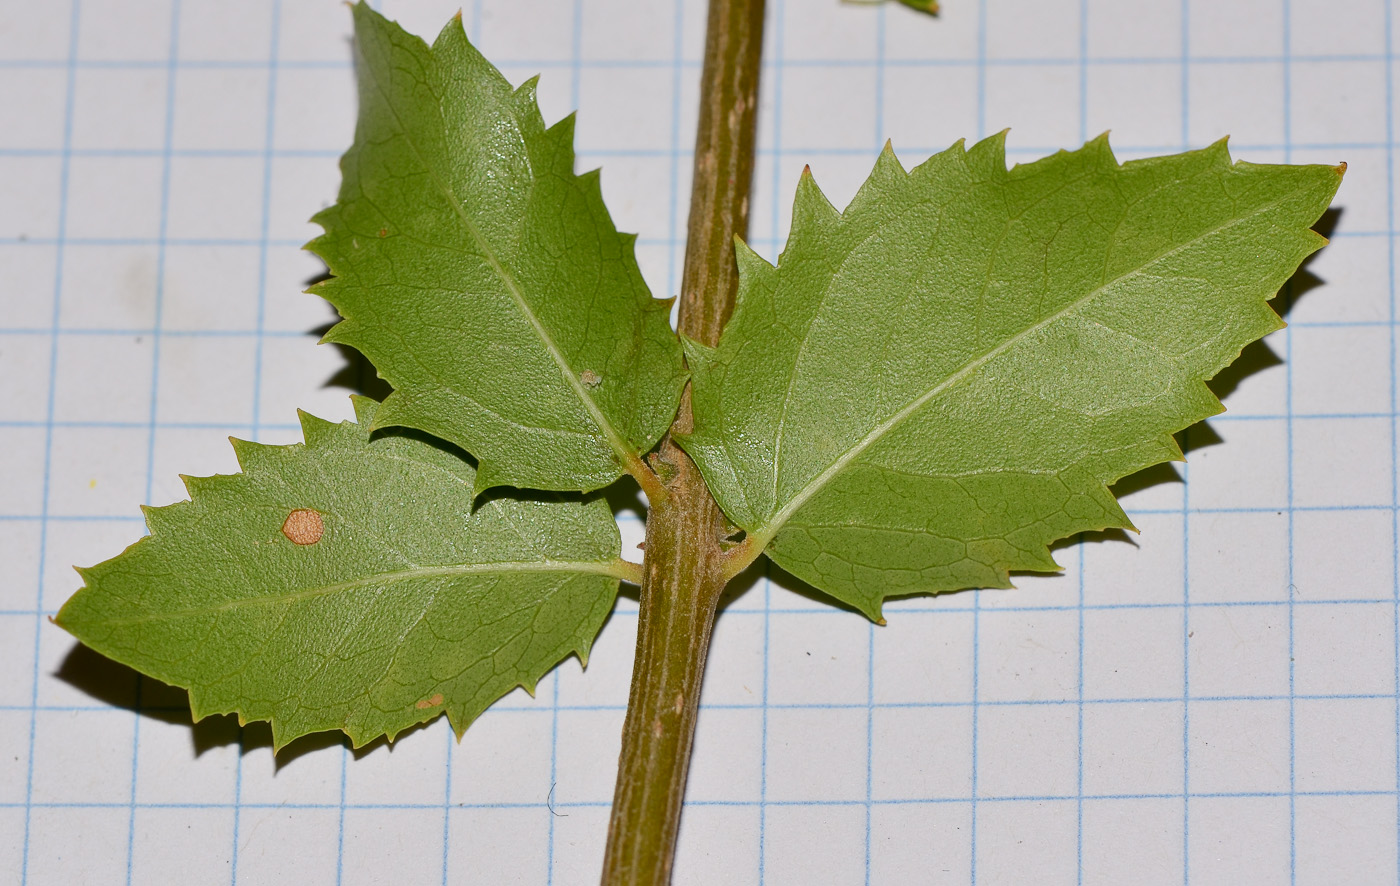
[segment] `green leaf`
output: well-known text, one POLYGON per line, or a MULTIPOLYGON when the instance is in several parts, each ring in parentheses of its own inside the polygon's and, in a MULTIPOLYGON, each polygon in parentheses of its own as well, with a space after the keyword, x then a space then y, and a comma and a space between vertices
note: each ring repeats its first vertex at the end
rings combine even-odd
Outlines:
POLYGON ((1345 167, 1232 164, 1224 141, 1201 151, 1117 164, 1105 139, 1007 171, 1002 135, 965 150, 961 142, 906 174, 888 146, 849 208, 838 213, 805 173, 797 191, 791 237, 776 269, 741 245, 739 305, 716 350, 686 343, 693 373, 694 434, 682 440, 727 515, 786 570, 877 619, 886 596, 979 587, 1007 587, 1009 570, 1054 571, 1047 543, 1079 532, 1131 525, 1106 486, 1131 472, 1182 456, 1171 434, 1223 409, 1204 382, 1236 358, 1243 346, 1283 325, 1266 303, 1323 238, 1310 230, 1334 195, 1345 167))
POLYGON ((932 15, 936 15, 940 9, 936 0, 898 0, 904 5, 915 10, 932 15))
MULTIPOLYGON (((938 0, 898 0, 899 3, 917 11, 936 16, 939 12, 938 0)), ((867 4, 872 5, 884 2, 884 0, 845 0, 845 2, 856 4, 867 4)))
POLYGON ((574 175, 573 116, 546 130, 536 102, 534 79, 515 90, 468 42, 459 19, 450 22, 431 48, 361 3, 354 6, 360 109, 355 142, 341 161, 343 177, 338 203, 314 217, 326 233, 308 244, 335 276, 312 289, 334 304, 344 318, 325 338, 360 349, 395 388, 376 420, 378 426, 412 426, 457 444, 479 458, 478 488, 500 485, 559 490, 590 490, 609 484, 662 436, 674 416, 685 377, 680 346, 669 325, 670 302, 652 299, 634 261, 634 235, 619 235, 602 201, 598 172, 574 175))
POLYGON ((111 560, 81 571, 86 586, 65 604, 55 621, 92 648, 157 679, 188 689, 194 718, 234 711, 242 721, 270 719, 277 748, 306 733, 342 728, 357 746, 446 713, 458 734, 492 702, 519 684, 531 691, 539 677, 572 652, 582 660, 613 605, 619 578, 628 574, 614 520, 604 502, 514 500, 503 497, 473 503, 475 472, 464 459, 428 441, 400 434, 370 436, 377 404, 356 398, 357 423, 333 424, 302 414, 305 444, 270 446, 233 441, 243 473, 185 480, 192 500, 145 511, 150 534, 111 560))

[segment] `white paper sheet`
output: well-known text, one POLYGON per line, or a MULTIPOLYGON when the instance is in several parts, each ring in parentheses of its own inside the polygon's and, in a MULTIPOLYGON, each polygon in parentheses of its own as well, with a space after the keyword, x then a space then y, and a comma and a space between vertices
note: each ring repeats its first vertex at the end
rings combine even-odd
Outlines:
MULTIPOLYGON (((1393 70, 1395 12, 1387 0, 947 0, 941 17, 827 0, 770 0, 752 243, 771 257, 786 235, 791 194, 804 163, 839 206, 853 194, 887 136, 908 164, 961 138, 1009 129, 1012 160, 1027 160, 1110 129, 1120 158, 1183 150, 1229 135, 1238 158, 1350 164, 1329 245, 1295 289, 1289 327, 1226 374, 1227 414, 1191 431, 1190 466, 1156 472, 1124 501, 1143 535, 1092 539, 1062 548, 1063 577, 1021 580, 1021 589, 893 603, 884 628, 763 576, 725 608, 716 630, 675 881, 687 884, 1386 883, 1397 879, 1397 658, 1393 70)), ((8 0, 0 5, 0 648, 0 882, 28 883, 593 884, 599 870, 635 632, 635 603, 624 598, 583 673, 573 660, 540 684, 537 698, 513 694, 455 742, 444 722, 354 754, 333 737, 305 740, 274 762, 266 728, 213 720, 191 728, 183 697, 81 650, 47 619, 80 583, 69 567, 109 558, 142 534, 138 505, 184 497, 178 476, 234 470, 226 436, 292 441, 297 406, 328 418, 349 417, 343 352, 312 344, 332 313, 302 289, 322 268, 298 246, 317 232, 305 219, 333 198, 355 114, 346 8, 333 0, 8 0)), ((639 261, 658 295, 678 286, 704 17, 702 0, 466 0, 467 31, 514 82, 538 72, 548 120, 578 108, 579 167, 604 166, 604 194, 621 228, 640 232, 639 261)), ((384 11, 429 36, 456 10, 452 0, 385 0, 384 11)), ((629 550, 641 526, 623 516, 629 550)))

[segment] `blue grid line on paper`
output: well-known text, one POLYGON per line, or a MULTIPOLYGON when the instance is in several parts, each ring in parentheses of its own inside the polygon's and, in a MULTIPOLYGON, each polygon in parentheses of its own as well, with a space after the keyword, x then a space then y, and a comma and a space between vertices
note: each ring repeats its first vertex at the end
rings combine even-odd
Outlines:
POLYGON ((1396 423, 1400 408, 1396 369, 1397 347, 1395 330, 1396 310, 1395 273, 1395 196, 1394 117, 1393 10, 1389 0, 1380 0, 1384 15, 1385 65, 1385 85, 1384 89, 1386 140, 1391 146, 1386 155, 1386 192, 1388 315, 1391 322, 1388 336, 1390 405, 1393 414, 1390 424, 1390 478, 1392 511, 1391 528, 1392 610, 1393 686, 1396 698, 1395 725, 1396 849, 1396 882, 1400 884, 1400 454, 1396 423))
MULTIPOLYGON (((1163 55, 1159 57, 1088 56, 1081 59, 1077 54, 1062 56, 988 57, 984 60, 953 58, 884 57, 867 59, 836 57, 787 58, 780 61, 764 59, 763 68, 859 68, 880 65, 892 67, 1051 67, 1178 66, 1184 62, 1189 65, 1249 65, 1316 64, 1370 62, 1383 63, 1394 58, 1394 54, 1380 53, 1333 54, 1304 54, 1286 55, 1163 55)), ((697 71, 701 65, 701 59, 659 60, 615 58, 591 58, 581 64, 594 69, 666 69, 676 66, 697 71)), ((273 65, 267 60, 207 60, 181 59, 173 66, 177 69, 218 70, 261 70, 273 65)), ((165 70, 168 66, 164 60, 80 59, 72 66, 76 69, 102 69, 165 70)), ((500 67, 554 69, 572 69, 576 64, 570 59, 498 56, 492 62, 500 67)), ((278 59, 275 65, 290 70, 351 69, 350 61, 278 59)), ((0 59, 0 69, 68 69, 68 61, 35 59, 0 59)))
MULTIPOLYGON (((770 228, 771 245, 776 245, 780 239, 782 198, 776 183, 782 180, 782 162, 785 76, 783 62, 785 58, 786 0, 777 0, 767 8, 766 37, 769 46, 764 55, 775 63, 771 69, 765 67, 761 77, 772 81, 772 160, 769 172, 771 185, 770 228)), ((773 611, 773 597, 772 562, 765 558, 761 583, 763 593, 761 687, 759 816, 757 874, 759 886, 767 882, 769 845, 768 836, 770 799, 769 794, 771 651, 773 611)), ((759 167, 760 154, 754 166, 759 167)), ((776 259, 776 255, 770 255, 770 261, 776 259)))
MULTIPOLYGON (((861 702, 843 703, 831 702, 795 703, 702 703, 703 710, 753 710, 764 708, 771 710, 899 710, 945 708, 971 708, 972 701, 931 701, 927 702, 861 702)), ((1113 698, 1066 698, 982 700, 976 703, 982 707, 1043 707, 1172 704, 1182 701, 1179 696, 1113 698)), ((1307 701, 1351 701, 1391 699, 1391 693, 1358 693, 1208 695, 1191 697, 1194 702, 1285 701, 1292 699, 1307 701)), ((625 704, 561 704, 558 710, 574 712, 625 711, 625 704)), ((58 712, 104 711, 112 709, 110 705, 92 704, 88 705, 38 705, 36 710, 58 712)), ((501 705, 497 709, 501 715, 536 715, 543 712, 539 709, 501 705)), ((184 713, 188 707, 163 705, 144 705, 142 712, 184 713)), ((29 705, 3 705, 0 710, 30 711, 29 705)), ((1389 601, 1371 601, 1380 606, 1390 606, 1389 601)), ((1079 607, 1064 607, 1068 611, 1077 612, 1079 607)), ((794 614, 783 609, 782 614, 794 614)), ((544 712, 553 712, 551 707, 544 712)))
MULTIPOLYGON (((872 812, 874 753, 873 743, 875 700, 875 624, 866 625, 865 773, 864 844, 864 885, 870 886, 872 875, 872 812)), ((877 9, 874 47, 875 63, 874 100, 874 144, 878 151, 884 143, 885 67, 882 62, 885 54, 887 20, 885 7, 877 9)))
MULTIPOLYGON (((1294 509, 1295 485, 1293 407, 1294 331, 1290 328, 1284 331, 1284 397, 1287 413, 1285 424, 1285 443, 1288 552, 1286 566, 1288 597, 1288 680, 1289 690, 1288 713, 1289 853, 1289 884, 1297 883, 1297 801, 1296 700, 1296 665, 1295 646, 1296 634, 1294 570, 1295 513, 1294 509)), ((1290 142, 1292 133, 1291 114, 1292 70, 1288 55, 1292 45, 1291 0, 1282 0, 1282 15, 1284 58, 1281 63, 1284 101, 1283 105, 1284 163, 1291 162, 1293 150, 1290 142)), ((1284 296, 1292 307, 1293 285, 1291 279, 1285 286, 1284 296)))
MULTIPOLYGON (((1230 791, 1204 792, 1187 795, 1172 793, 1115 793, 1085 794, 1083 799, 1089 801, 1144 799, 1217 799, 1313 797, 1392 797, 1395 791, 1379 789, 1375 790, 1230 791)), ((611 806, 611 797, 602 800, 565 802, 558 801, 461 803, 453 804, 453 810, 490 809, 526 809, 547 811, 551 809, 605 809, 611 806)), ((977 798, 979 803, 1073 802, 1080 798, 1076 793, 1060 794, 988 795, 977 798)), ((933 804, 968 804, 972 801, 967 796, 922 796, 907 798, 877 799, 870 801, 873 806, 901 806, 933 804)), ((866 800, 801 799, 797 800, 767 800, 766 805, 784 807, 865 807, 866 800)), ((343 807, 337 803, 262 803, 244 802, 237 807, 244 810, 292 809, 337 811, 343 807)), ((350 810, 438 810, 440 806, 434 803, 354 803, 344 806, 350 810)), ((31 806, 42 809, 126 809, 126 803, 72 802, 36 802, 31 806)), ((142 809, 230 809, 231 804, 190 802, 186 803, 142 803, 142 809)), ((744 800, 687 800, 687 807, 755 807, 759 802, 744 800)), ((23 804, 0 802, 0 808, 16 808, 23 804)))
MULTIPOLYGON (((166 240, 166 246, 182 246, 261 247, 261 240, 249 238, 179 238, 171 237, 166 240)), ((66 245, 91 246, 147 246, 157 244, 154 238, 126 237, 67 237, 65 241, 66 245)), ((57 244, 54 238, 24 236, 20 238, 0 238, 0 247, 52 246, 57 244)), ((1388 236, 1388 231, 1342 230, 1332 232, 1330 239, 1341 239, 1367 237, 1378 238, 1388 236)), ((777 247, 786 242, 775 237, 754 236, 748 242, 756 247, 777 247)), ((684 246, 682 242, 664 238, 639 238, 638 243, 642 245, 684 246)), ((301 239, 273 239, 268 240, 270 246, 300 248, 305 242, 301 239)), ((828 149, 824 153, 857 156, 867 156, 869 152, 844 149, 828 149)), ((1054 152, 1050 149, 1032 148, 1024 149, 1008 148, 1008 153, 1024 152, 1039 155, 1054 152)), ((635 156, 671 157, 670 152, 658 151, 635 156)), ((1328 149, 1346 150, 1348 145, 1322 145, 1328 149)), ((1384 325, 1385 321, 1371 321, 1378 325, 1384 325)), ((683 160, 689 155, 682 153, 678 157, 683 160)))
MULTIPOLYGON (((1189 466, 1183 463, 1181 471, 1183 481, 1181 514, 1182 524, 1182 660, 1182 744, 1183 752, 1182 771, 1183 775, 1182 836, 1183 882, 1189 885, 1191 868, 1190 837, 1191 762, 1190 757, 1191 737, 1190 702, 1191 698, 1190 677, 1191 671, 1190 650, 1192 601, 1190 595, 1190 559, 1189 466)), ((1189 438, 1189 429, 1181 434, 1183 450, 1189 438)))
POLYGON ((681 121, 684 110, 681 105, 684 69, 683 65, 685 9, 684 0, 673 0, 672 69, 671 85, 672 95, 670 138, 671 155, 668 176, 667 235, 665 245, 669 246, 667 254, 666 287, 662 295, 667 296, 679 294, 680 281, 677 274, 678 256, 684 257, 677 248, 683 246, 677 226, 680 203, 680 165, 683 154, 681 140, 681 121))
MULTIPOLYGON (((161 336, 177 338, 255 338, 316 339, 315 333, 304 330, 249 330, 236 328, 222 329, 167 329, 160 330, 161 336)), ((0 336, 22 336, 35 335, 137 337, 156 334, 155 328, 107 328, 63 327, 55 330, 30 327, 0 328, 0 336)), ((1299 321, 1289 325, 1295 328, 1387 328, 1396 325, 1387 320, 1357 321, 1299 321)), ((1358 412, 1310 413, 1297 416, 1298 418, 1321 417, 1337 419, 1346 418, 1389 418, 1390 412, 1378 411, 1374 412, 1358 412)), ((1211 423, 1247 419, 1270 419, 1281 420, 1287 416, 1283 413, 1227 413, 1211 417, 1211 423)), ((25 420, 5 420, 10 424, 25 424, 25 420)), ((69 419, 66 424, 94 424, 69 419)), ((260 426, 269 427, 273 426, 264 422, 260 426)), ((232 426, 242 426, 236 422, 232 426)))
MULTIPOLYGON (((1085 689, 1084 654, 1085 634, 1085 579, 1082 549, 1084 538, 1082 532, 1077 539, 1082 551, 1076 563, 1077 602, 1076 721, 1076 751, 1075 774, 1076 799, 1075 878, 1077 886, 1082 886, 1084 869, 1084 711, 1085 689)), ((1079 53, 1078 82, 1079 119, 1078 124, 1079 142, 1088 140, 1088 112, 1089 0, 1078 0, 1078 49, 1079 53)))
MULTIPOLYGON (((1082 608, 1087 612, 1190 609, 1201 610, 1257 609, 1296 607, 1384 607, 1392 605, 1390 600, 1357 598, 1329 598, 1317 600, 1266 600, 1198 601, 1186 603, 1151 603, 1085 604, 1082 608)), ((1000 613, 1076 613, 1081 607, 1077 605, 1038 605, 998 606, 986 610, 991 616, 1000 613)), ((952 606, 936 609, 890 607, 901 618, 957 615, 979 611, 974 605, 960 607, 952 606)), ((787 607, 774 611, 786 615, 849 617, 849 612, 832 606, 824 607, 787 607)), ((1381 696, 1351 693, 1298 695, 1299 698, 1356 698, 1381 696)), ((760 617, 762 609, 733 609, 726 613, 734 618, 760 617)), ((0 609, 0 616, 34 616, 37 611, 29 609, 0 609)), ((105 710, 107 706, 65 706, 45 707, 41 709, 66 710, 105 710)), ((1275 698, 1267 695, 1217 696, 1239 700, 1275 698)), ((621 619, 636 617, 636 611, 618 610, 613 617, 621 619)), ((83 517, 81 520, 123 522, 121 518, 83 517)), ((29 706, 0 705, 0 709, 30 710, 29 706)), ((55 610, 43 610, 36 613, 45 617, 57 614, 55 610)), ((1154 699, 1134 696, 1126 700, 1134 701, 1154 699)), ((902 706, 891 703, 877 703, 876 706, 902 706)), ((582 709, 565 705, 560 709, 582 709)), ((784 707, 772 703, 771 708, 784 707)), ((1001 702, 986 701, 987 705, 1001 702)))
MULTIPOLYGON (((172 150, 174 137, 177 75, 174 66, 179 54, 179 29, 180 1, 173 0, 170 6, 168 47, 162 141, 158 231, 156 253, 156 265, 150 375, 146 424, 147 440, 144 495, 146 501, 151 501, 154 484, 155 445, 157 429, 162 339, 161 335, 165 282, 166 237, 169 227, 172 150)), ((133 876, 139 779, 140 740, 144 679, 138 675, 135 679, 131 749, 130 784, 126 847, 126 884, 131 886, 133 876)))
MULTIPOLYGON (((278 149, 270 151, 255 149, 172 149, 171 157, 213 159, 262 158, 269 156, 277 159, 294 158, 333 159, 341 156, 342 150, 328 147, 324 149, 278 149)), ((1252 142, 1233 140, 1230 146, 1236 151, 1281 151, 1292 148, 1310 150, 1386 150, 1390 144, 1384 141, 1252 142)), ((577 148, 579 158, 609 157, 691 157, 694 150, 684 146, 663 148, 623 147, 610 148, 593 146, 577 148)), ((76 149, 70 156, 88 158, 163 158, 167 153, 160 149, 123 148, 119 149, 76 149)), ((865 148, 817 145, 806 145, 786 149, 779 153, 825 156, 869 156, 873 159, 878 153, 865 148)), ((1190 144, 1125 142, 1114 145, 1119 153, 1165 153, 1189 149, 1190 144)), ((60 149, 38 148, 0 148, 0 157, 56 157, 65 153, 60 149)), ((1059 147, 1048 145, 1017 145, 1008 145, 1006 153, 1039 156, 1055 152, 1059 147)), ((914 144, 897 144, 898 149, 920 155, 933 153, 946 149, 948 145, 914 144)), ((758 154, 762 156, 771 152, 760 147, 758 154)))
MULTIPOLYGON (((979 713, 981 630, 981 600, 979 595, 974 597, 972 619, 972 700, 970 748, 971 752, 969 846, 969 875, 971 883, 975 886, 978 872, 978 827, 980 718, 979 713)), ((987 0, 978 0, 977 7, 976 64, 976 137, 979 141, 986 136, 987 74, 987 0)))
MULTIPOLYGON (((1182 874, 1184 883, 1189 885, 1191 868, 1190 839, 1190 742, 1191 738, 1190 644, 1191 633, 1190 562, 1189 467, 1184 463, 1179 471, 1182 481, 1182 653, 1183 662, 1182 715, 1182 780, 1182 874)), ((1180 133, 1182 150, 1190 146, 1189 81, 1189 18, 1190 0, 1181 0, 1181 51, 1183 59, 1179 84, 1181 92, 1180 133)), ((1180 434, 1182 451, 1186 450, 1190 432, 1189 428, 1180 434)))
MULTIPOLYGON (((50 340, 45 416, 49 424, 45 430, 41 502, 33 643, 33 664, 25 784, 25 810, 20 865, 20 884, 27 884, 29 871, 40 673, 39 649, 44 621, 37 613, 43 608, 43 593, 48 536, 48 514, 53 458, 53 430, 58 362, 58 335, 53 335, 50 340)), ((63 236, 66 231, 69 176, 71 155, 64 153, 61 159, 51 316, 52 329, 59 326, 63 276, 63 236)), ((72 0, 69 9, 69 31, 64 106, 63 143, 64 149, 71 149, 72 142, 78 37, 81 8, 80 0, 72 0)))

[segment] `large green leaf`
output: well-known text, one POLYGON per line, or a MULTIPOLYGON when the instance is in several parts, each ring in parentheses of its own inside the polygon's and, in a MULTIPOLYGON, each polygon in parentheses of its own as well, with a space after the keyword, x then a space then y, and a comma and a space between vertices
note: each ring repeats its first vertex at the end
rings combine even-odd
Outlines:
POLYGON ((185 479, 192 500, 145 511, 151 533, 113 559, 81 571, 86 586, 65 604, 55 620, 93 649, 156 678, 188 689, 195 718, 236 711, 241 720, 271 720, 276 746, 316 730, 344 729, 357 746, 445 713, 459 733, 492 702, 519 684, 532 691, 537 679, 572 652, 583 659, 613 604, 619 579, 629 568, 617 559, 621 541, 605 502, 484 500, 473 509, 474 470, 464 459, 434 443, 403 435, 369 436, 376 403, 357 398, 357 423, 332 424, 303 414, 304 445, 270 446, 234 441, 243 474, 185 479))
POLYGON ((308 245, 335 275, 312 289, 334 304, 345 319, 325 337, 361 350, 395 389, 376 419, 377 425, 413 426, 462 446, 480 460, 478 488, 500 485, 562 490, 588 490, 607 485, 659 439, 673 419, 685 378, 680 346, 668 323, 670 302, 652 299, 634 261, 634 236, 618 234, 602 201, 597 172, 574 175, 573 116, 546 130, 536 103, 533 79, 516 90, 468 42, 459 19, 449 23, 431 48, 360 2, 354 8, 360 109, 355 142, 342 160, 343 181, 337 203, 314 217, 326 233, 308 245))
POLYGON ((798 186, 791 237, 776 269, 741 245, 739 303, 716 350, 689 343, 696 431, 683 441, 727 515, 785 569, 877 619, 885 596, 973 587, 1008 587, 1008 570, 1055 571, 1047 543, 1081 531, 1130 525, 1106 485, 1148 465, 1182 456, 1171 434, 1222 409, 1204 382, 1236 357, 1243 346, 1283 325, 1265 302, 1324 239, 1310 230, 1337 190, 1343 167, 1232 164, 1224 143, 1186 154, 1117 164, 1105 138, 1008 171, 999 135, 965 150, 961 142, 906 174, 888 147, 847 211, 834 210, 808 174, 798 186))

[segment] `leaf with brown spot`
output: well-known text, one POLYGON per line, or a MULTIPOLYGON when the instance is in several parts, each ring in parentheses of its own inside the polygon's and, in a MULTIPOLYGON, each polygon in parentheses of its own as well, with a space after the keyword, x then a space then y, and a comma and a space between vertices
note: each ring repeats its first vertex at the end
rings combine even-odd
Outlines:
POLYGON ((299 508, 291 512, 287 517, 282 526, 282 532, 285 537, 296 545, 303 546, 312 545, 320 541, 324 533, 324 525, 321 515, 313 509, 299 508))
POLYGON ((532 690, 538 678, 571 653, 584 659, 615 598, 619 577, 628 573, 611 513, 603 500, 498 498, 473 504, 475 469, 450 447, 413 436, 369 434, 378 403, 356 398, 357 422, 334 424, 303 414, 305 443, 279 447, 234 441, 242 474, 186 479, 191 501, 145 510, 150 534, 113 559, 80 572, 86 584, 60 611, 55 621, 92 648, 159 680, 187 688, 195 717, 234 712, 243 720, 271 720, 276 747, 306 733, 343 728, 357 746, 445 713, 459 732, 497 698, 520 685, 532 690))

